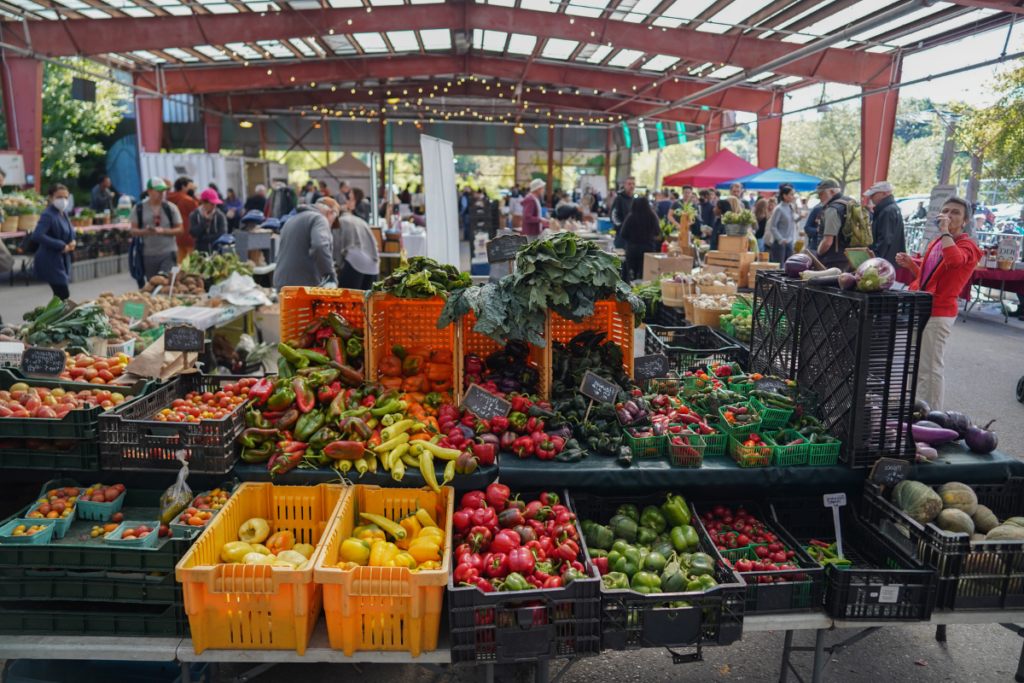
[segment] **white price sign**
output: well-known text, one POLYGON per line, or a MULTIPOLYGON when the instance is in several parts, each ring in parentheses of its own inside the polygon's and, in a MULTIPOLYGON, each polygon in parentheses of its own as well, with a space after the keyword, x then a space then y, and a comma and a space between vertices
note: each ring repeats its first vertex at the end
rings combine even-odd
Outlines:
POLYGON ((823 498, 825 506, 832 509, 837 543, 837 553, 839 558, 843 560, 843 547, 841 533, 840 517, 839 508, 847 504, 847 497, 845 493, 836 493, 832 494, 825 494, 823 498))
POLYGON ((997 260, 1002 261, 1017 261, 1018 255, 1018 241, 1012 237, 1008 237, 1001 240, 998 245, 997 260))
POLYGON ((847 504, 847 497, 845 493, 837 493, 835 494, 826 494, 824 497, 824 506, 831 508, 838 508, 847 504))

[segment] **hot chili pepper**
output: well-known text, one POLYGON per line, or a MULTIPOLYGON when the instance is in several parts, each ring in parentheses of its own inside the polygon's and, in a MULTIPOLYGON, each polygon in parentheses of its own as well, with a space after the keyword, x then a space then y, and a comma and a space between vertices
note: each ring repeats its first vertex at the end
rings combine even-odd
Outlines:
POLYGON ((344 343, 338 336, 332 336, 328 338, 325 346, 326 354, 330 360, 345 365, 347 361, 345 351, 344 343))
POLYGON ((375 408, 369 410, 370 415, 374 417, 382 417, 390 413, 398 412, 402 409, 399 401, 395 399, 391 399, 384 402, 383 404, 378 400, 375 408))
POLYGON ((341 315, 332 310, 328 315, 324 324, 328 324, 335 334, 345 340, 347 340, 354 335, 355 329, 341 315))
POLYGON ((250 389, 248 396, 253 402, 258 404, 264 402, 269 398, 273 391, 274 386, 272 380, 268 378, 262 378, 254 385, 250 389))
POLYGON ((362 373, 347 365, 338 364, 332 361, 330 365, 339 371, 339 380, 345 385, 355 387, 359 386, 364 382, 365 378, 362 373))
POLYGON ((509 487, 495 482, 489 485, 486 490, 486 501, 490 506, 499 510, 503 510, 507 501, 510 497, 511 491, 509 487))
POLYGON ((261 463, 266 461, 273 453, 276 445, 271 441, 266 441, 254 447, 242 447, 241 458, 244 462, 251 463, 261 463))
POLYGON ((269 429, 274 426, 268 423, 267 423, 260 411, 255 409, 250 409, 245 412, 245 422, 248 428, 269 429))
POLYGON ((304 368, 309 366, 309 359, 287 344, 283 343, 278 343, 278 350, 282 357, 291 363, 293 367, 297 369, 304 368))
POLYGON ((526 458, 533 454, 535 449, 534 441, 528 436, 521 436, 513 442, 511 450, 521 458, 526 458))
POLYGON ((373 432, 369 425, 361 419, 354 417, 344 418, 338 423, 338 429, 340 433, 357 437, 360 440, 364 441, 370 438, 373 432))
POLYGON ((328 444, 339 440, 342 436, 329 427, 325 426, 318 430, 309 440, 310 447, 315 451, 321 451, 328 444))

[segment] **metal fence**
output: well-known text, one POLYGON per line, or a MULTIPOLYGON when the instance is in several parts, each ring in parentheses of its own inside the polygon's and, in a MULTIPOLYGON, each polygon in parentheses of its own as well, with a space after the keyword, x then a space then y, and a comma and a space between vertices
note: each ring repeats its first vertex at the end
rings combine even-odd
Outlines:
MULTIPOLYGON (((994 230, 974 231, 972 236, 982 248, 997 244, 1002 240, 1008 237, 1016 240, 1018 244, 1017 255, 1020 260, 1021 251, 1024 246, 1024 235, 1020 234, 1007 233, 994 230)), ((905 239, 908 253, 918 253, 928 245, 923 243, 924 221, 908 221, 905 225, 905 239)))

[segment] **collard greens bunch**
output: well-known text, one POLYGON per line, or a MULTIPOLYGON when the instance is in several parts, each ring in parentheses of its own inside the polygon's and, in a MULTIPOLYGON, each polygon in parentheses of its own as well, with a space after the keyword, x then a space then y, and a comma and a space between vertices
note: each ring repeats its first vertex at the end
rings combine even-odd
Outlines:
POLYGON ((534 241, 520 250, 516 259, 516 271, 495 284, 466 288, 451 293, 437 325, 442 329, 472 310, 478 320, 473 330, 503 344, 509 340, 524 340, 542 347, 546 344, 543 335, 547 310, 551 309, 564 318, 578 322, 593 314, 596 302, 614 295, 621 301, 629 301, 635 316, 643 317, 645 307, 643 301, 620 280, 620 260, 614 255, 600 249, 595 243, 582 239, 571 233, 559 233, 549 238, 534 241))

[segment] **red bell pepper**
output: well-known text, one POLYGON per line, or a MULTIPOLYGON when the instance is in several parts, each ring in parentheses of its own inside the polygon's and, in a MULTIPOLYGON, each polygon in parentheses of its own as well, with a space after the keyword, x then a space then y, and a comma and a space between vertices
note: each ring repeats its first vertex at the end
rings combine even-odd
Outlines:
POLYGON ((462 443, 465 439, 463 432, 457 427, 453 427, 448 433, 446 438, 447 438, 449 442, 456 446, 462 443))
POLYGON ((535 566, 535 558, 528 548, 518 548, 508 554, 510 570, 524 575, 528 575, 533 573, 535 566))
POLYGON ((483 508, 487 507, 486 496, 485 492, 481 491, 472 491, 464 494, 460 502, 460 507, 474 509, 483 508))
POLYGON ((491 578, 503 578, 510 573, 509 557, 503 553, 493 553, 485 557, 485 564, 484 571, 487 576, 491 578))
POLYGON ((512 529, 517 526, 524 524, 525 522, 522 511, 517 508, 507 508, 498 515, 498 522, 500 527, 507 529, 512 529))
POLYGON ((464 542, 457 546, 453 554, 458 564, 461 560, 459 559, 464 555, 472 554, 473 553, 472 549, 468 543, 464 542))
POLYGON ((554 450, 556 454, 561 452, 564 448, 565 439, 560 436, 553 435, 548 438, 554 446, 554 450))
POLYGON ((544 582, 542 586, 543 589, 547 589, 562 588, 562 581, 561 577, 548 577, 544 582))
POLYGON ((509 426, 509 421, 507 417, 498 415, 491 419, 490 424, 492 433, 499 435, 508 430, 509 426))
POLYGON ((543 432, 545 426, 545 422, 543 418, 529 417, 526 423, 526 429, 528 433, 533 434, 537 432, 543 432))
POLYGON ((608 574, 610 570, 609 570, 607 557, 601 557, 599 558, 593 558, 591 561, 597 568, 601 576, 608 574))
POLYGON ((494 538, 491 542, 490 551, 497 553, 502 553, 509 555, 515 550, 520 549, 520 540, 518 535, 510 529, 502 529, 494 538))
POLYGON ((539 539, 539 543, 547 558, 554 558, 555 548, 554 541, 548 536, 541 536, 539 539))
POLYGON ((453 515, 453 525, 455 528, 457 533, 464 534, 473 526, 472 517, 472 509, 459 508, 461 509, 453 515))
POLYGON ((489 420, 484 419, 480 418, 482 419, 478 419, 474 427, 474 432, 477 434, 483 434, 490 433, 492 428, 489 420))
POLYGON ((490 393, 495 395, 499 395, 499 397, 503 397, 505 395, 499 393, 497 384, 493 381, 488 381, 480 384, 481 387, 490 393))
POLYGON ((540 460, 552 460, 556 453, 555 446, 553 442, 545 440, 535 445, 535 453, 540 460))
POLYGON ((565 538, 558 543, 555 550, 555 556, 560 559, 566 562, 571 562, 575 560, 579 553, 579 546, 573 539, 565 538))
POLYGON ((467 539, 471 548, 477 553, 486 551, 489 547, 493 539, 493 535, 490 529, 484 526, 475 526, 470 529, 467 539))
POLYGON ((475 415, 467 412, 466 416, 463 416, 461 420, 461 424, 467 427, 474 428, 476 423, 477 419, 475 415))
POLYGON ((517 454, 521 458, 527 458, 534 453, 535 449, 534 441, 528 436, 522 436, 517 438, 512 445, 512 451, 517 454))
POLYGON ((494 531, 491 533, 497 533, 498 526, 496 509, 488 507, 477 509, 473 511, 474 526, 484 526, 494 531))
POLYGON ((341 388, 340 382, 336 381, 330 385, 321 386, 317 391, 317 400, 323 404, 329 404, 337 395, 341 388))
POLYGON ((495 591, 493 586, 487 579, 483 577, 479 577, 476 582, 476 587, 482 591, 486 593, 490 593, 495 591))
POLYGON ((547 558, 547 554, 545 551, 541 542, 537 540, 532 540, 522 545, 534 554, 536 561, 545 561, 547 558))
POLYGON ((487 503, 498 510, 503 510, 511 494, 510 487, 495 482, 489 485, 486 490, 486 497, 487 503))
POLYGON ((468 564, 459 564, 453 572, 453 579, 456 585, 461 585, 465 584, 469 585, 473 585, 479 577, 479 571, 468 564))
MULTIPOLYGON (((540 495, 539 499, 542 505, 553 506, 560 504, 560 497, 557 493, 551 492, 545 492, 540 495)), ((554 439, 559 437, 550 437, 554 439)))
POLYGON ((477 375, 483 374, 485 370, 484 363, 478 355, 474 354, 468 354, 464 356, 464 371, 467 373, 477 375))
POLYGON ((497 449, 493 443, 473 443, 471 450, 472 454, 478 459, 481 465, 494 465, 497 455, 497 449))
MULTIPOLYGON (((537 589, 541 589, 543 586, 543 581, 538 577, 534 574, 531 574, 525 577, 525 579, 530 585, 537 589)), ((537 621, 537 617, 535 615, 534 619, 535 623, 537 621)))
POLYGON ((516 433, 512 431, 507 431, 500 436, 500 446, 501 450, 508 452, 512 451, 514 443, 518 438, 516 433))
POLYGON ((516 412, 525 413, 533 404, 531 400, 525 395, 511 397, 512 411, 516 412))
POLYGON ((549 516, 551 512, 551 508, 543 505, 540 501, 533 501, 528 503, 523 516, 528 520, 536 520, 543 523, 549 516))

